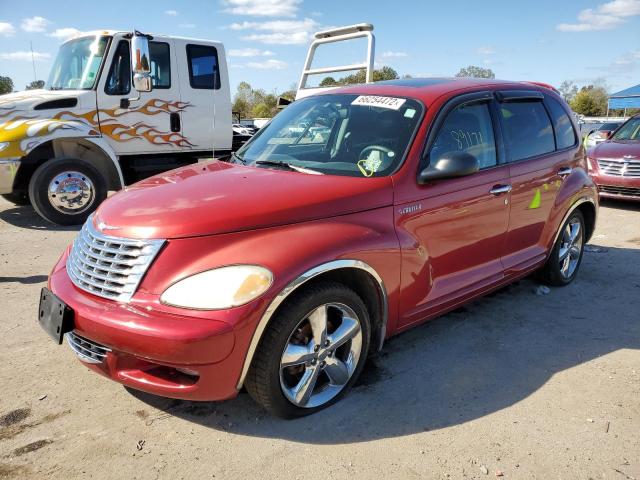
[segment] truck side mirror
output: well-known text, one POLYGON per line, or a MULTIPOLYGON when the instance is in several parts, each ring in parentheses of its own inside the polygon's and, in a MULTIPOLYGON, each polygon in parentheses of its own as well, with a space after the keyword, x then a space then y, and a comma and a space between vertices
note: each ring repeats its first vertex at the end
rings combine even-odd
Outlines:
POLYGON ((139 92, 148 92, 152 90, 151 71, 149 49, 148 38, 136 31, 131 40, 131 62, 133 74, 133 87, 139 92))

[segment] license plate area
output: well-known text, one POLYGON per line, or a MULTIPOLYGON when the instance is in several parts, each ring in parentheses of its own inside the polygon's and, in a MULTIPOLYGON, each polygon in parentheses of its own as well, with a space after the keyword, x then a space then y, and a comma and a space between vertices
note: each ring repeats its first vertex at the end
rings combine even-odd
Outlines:
POLYGON ((42 288, 41 292, 39 305, 38 318, 39 322, 42 327, 58 344, 62 344, 64 334, 73 330, 73 318, 74 314, 73 310, 69 307, 59 298, 46 288, 42 288))

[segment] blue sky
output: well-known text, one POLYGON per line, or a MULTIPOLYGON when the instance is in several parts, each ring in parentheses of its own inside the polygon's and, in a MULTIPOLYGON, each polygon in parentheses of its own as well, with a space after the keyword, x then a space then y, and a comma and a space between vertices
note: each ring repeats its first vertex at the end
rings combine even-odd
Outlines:
MULTIPOLYGON (((129 30, 134 27, 142 31, 224 41, 229 55, 232 94, 240 81, 248 81, 252 86, 282 92, 298 80, 308 45, 313 32, 327 27, 367 22, 375 25, 377 64, 394 67, 399 73, 417 76, 454 75, 460 68, 471 64, 491 68, 500 79, 544 81, 557 86, 564 80, 572 80, 580 85, 603 80, 612 92, 640 83, 640 0, 505 1, 406 1, 384 2, 367 0, 210 0, 141 2, 110 0, 102 11, 98 3, 75 0, 60 2, 34 0, 19 2, 0 1, 0 74, 13 78, 16 90, 21 90, 34 78, 29 46, 32 41, 38 78, 46 79, 59 43, 72 32, 108 28, 129 30)), ((356 44, 328 50, 320 63, 351 63, 364 59, 364 46, 356 44)))

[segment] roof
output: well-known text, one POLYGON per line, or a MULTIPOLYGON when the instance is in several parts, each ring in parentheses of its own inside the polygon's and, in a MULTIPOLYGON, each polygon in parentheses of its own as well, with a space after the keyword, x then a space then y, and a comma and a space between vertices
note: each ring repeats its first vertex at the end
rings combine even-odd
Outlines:
MULTIPOLYGON (((133 32, 129 31, 105 29, 103 30, 97 30, 80 32, 65 40, 63 43, 82 37, 102 35, 109 36, 113 36, 117 34, 129 34, 133 32)), ((148 33, 156 39, 166 39, 168 38, 186 40, 201 43, 207 43, 220 45, 223 43, 217 40, 203 39, 170 35, 148 33)))
POLYGON ((541 85, 528 82, 523 82, 488 79, 452 77, 433 77, 431 78, 414 78, 400 79, 341 87, 327 91, 326 93, 347 93, 377 95, 393 95, 411 97, 419 100, 428 105, 440 96, 460 90, 478 89, 482 88, 493 89, 499 88, 508 89, 517 89, 540 90, 547 88, 541 85))
POLYGON ((609 101, 608 103, 609 109, 640 108, 640 84, 615 93, 609 96, 609 101))

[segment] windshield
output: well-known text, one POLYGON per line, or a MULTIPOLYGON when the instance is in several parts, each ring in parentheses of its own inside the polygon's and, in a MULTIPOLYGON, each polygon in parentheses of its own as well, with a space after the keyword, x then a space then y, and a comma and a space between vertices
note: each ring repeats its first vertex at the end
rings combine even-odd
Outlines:
POLYGON ((629 120, 618 129, 615 133, 612 138, 614 140, 625 140, 640 141, 640 117, 634 117, 629 120))
POLYGON ((414 132, 422 115, 422 105, 415 100, 402 98, 377 96, 360 96, 352 94, 317 95, 297 101, 288 106, 236 153, 236 157, 241 163, 266 168, 278 168, 276 163, 285 164, 327 174, 366 177, 390 175, 401 164, 414 132))
POLYGON ((102 36, 98 37, 83 37, 62 44, 54 63, 47 84, 45 88, 52 90, 92 89, 97 79, 102 61, 106 53, 110 37, 102 36))

